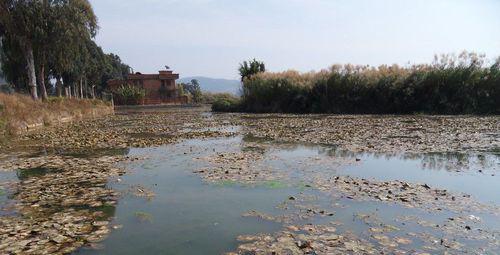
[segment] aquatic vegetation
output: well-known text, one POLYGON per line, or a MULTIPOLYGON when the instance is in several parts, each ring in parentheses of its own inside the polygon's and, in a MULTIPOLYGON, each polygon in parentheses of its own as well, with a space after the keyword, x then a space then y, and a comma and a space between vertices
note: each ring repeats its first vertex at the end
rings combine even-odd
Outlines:
POLYGON ((220 111, 267 112, 284 113, 336 113, 349 114, 356 113, 371 114, 375 113, 396 114, 412 114, 416 113, 439 114, 500 114, 499 100, 500 96, 500 58, 493 63, 478 54, 464 52, 458 56, 450 55, 440 55, 433 64, 417 65, 406 67, 395 65, 389 66, 385 65, 377 67, 346 65, 334 65, 330 69, 314 73, 301 74, 294 71, 288 71, 280 73, 260 73, 244 80, 242 97, 241 101, 228 102, 213 109, 220 111))
POLYGON ((153 219, 152 215, 148 213, 144 212, 136 212, 135 211, 134 216, 142 222, 149 222, 151 223, 153 219))
POLYGON ((487 117, 409 116, 333 115, 326 116, 322 115, 291 115, 277 114, 255 115, 249 114, 242 116, 242 124, 246 134, 268 140, 269 139, 279 142, 292 142, 334 145, 341 149, 354 152, 360 151, 393 153, 408 152, 414 153, 435 152, 467 153, 474 152, 489 152, 500 145, 499 129, 500 125, 500 118, 496 116, 487 117))
POLYGON ((20 181, 13 186, 14 191, 12 197, 16 202, 13 208, 20 216, 0 217, 0 224, 2 228, 0 235, 2 241, 1 252, 26 253, 68 253, 87 243, 96 242, 104 239, 109 232, 107 219, 113 211, 110 207, 114 207, 117 199, 117 193, 105 187, 108 177, 123 174, 123 170, 113 166, 121 159, 110 157, 102 157, 98 159, 87 159, 51 156, 1 162, 1 169, 24 169, 18 174, 20 181))
POLYGON ((44 175, 54 172, 52 173, 59 172, 61 171, 57 169, 50 169, 42 167, 37 167, 35 168, 25 169, 21 169, 17 170, 17 175, 20 180, 25 180, 34 177, 40 177, 44 175))
POLYGON ((110 151, 135 147, 141 147, 156 146, 170 143, 185 139, 203 138, 234 135, 232 132, 223 131, 199 131, 203 128, 211 127, 218 128, 226 125, 201 114, 208 109, 201 107, 180 111, 176 109, 172 109, 161 114, 141 114, 117 115, 99 119, 70 123, 66 125, 50 127, 12 139, 12 143, 0 144, 0 151, 11 151, 12 147, 24 151, 36 151, 45 150, 49 152, 71 152, 105 150, 110 151), (191 123, 193 131, 185 132, 185 123, 191 123))
POLYGON ((272 181, 267 181, 261 184, 265 187, 273 189, 279 189, 287 187, 288 185, 281 181, 275 180, 270 180, 272 181))
POLYGON ((330 226, 326 227, 320 226, 306 225, 300 228, 292 226, 287 229, 273 235, 265 234, 250 236, 239 236, 238 240, 245 243, 238 246, 238 254, 244 254, 248 253, 259 254, 353 254, 374 254, 376 251, 372 244, 361 239, 347 235, 341 235, 336 233, 335 227, 330 226), (305 234, 298 233, 305 230, 305 234))
POLYGON ((267 183, 276 184, 275 180, 282 176, 268 167, 264 168, 260 161, 262 158, 262 154, 254 151, 247 151, 245 152, 238 152, 220 153, 200 159, 201 160, 209 162, 211 166, 200 169, 194 172, 201 176, 206 180, 212 182, 235 182, 251 184, 263 184, 267 183))
MULTIPOLYGON (((124 216, 135 222, 153 222, 147 206, 161 201, 175 201, 175 195, 165 200, 159 184, 149 191, 156 183, 143 184, 139 183, 126 184, 125 177, 116 177, 127 173, 121 167, 131 165, 147 174, 157 176, 159 161, 127 155, 130 147, 150 147, 176 143, 172 151, 165 151, 165 147, 148 148, 144 151, 159 153, 162 160, 184 159, 174 164, 187 166, 188 181, 193 181, 193 173, 213 185, 203 185, 217 189, 245 191, 257 189, 259 196, 282 193, 274 206, 280 213, 245 209, 244 220, 283 224, 283 230, 274 233, 240 236, 241 246, 234 252, 263 254, 293 252, 298 254, 317 253, 393 253, 415 251, 415 245, 425 245, 421 252, 434 253, 444 251, 455 253, 478 250, 478 243, 488 252, 498 248, 494 231, 483 226, 492 220, 482 215, 496 215, 498 207, 476 201, 474 197, 429 184, 397 180, 382 181, 376 179, 344 176, 336 169, 365 163, 365 154, 380 157, 399 155, 421 161, 425 168, 445 168, 450 171, 472 171, 475 175, 494 176, 496 169, 492 167, 491 154, 500 144, 499 117, 429 116, 344 116, 265 114, 209 114, 206 107, 189 109, 168 109, 158 113, 120 115, 48 128, 18 137, 2 147, 3 154, 0 169, 13 172, 15 180, 0 184, 2 190, 8 191, 15 213, 0 216, 0 253, 32 252, 59 253, 71 252, 83 246, 96 247, 115 229, 123 227, 112 223, 118 200, 138 197, 148 199, 146 206, 133 209, 124 216), (389 212, 387 207, 396 207, 400 210, 414 210, 415 217, 394 217, 396 222, 384 222, 372 214, 350 213, 348 218, 363 225, 364 230, 351 233, 343 226, 333 222, 343 219, 342 211, 356 203, 374 203, 381 214, 389 212), (405 234, 416 225, 431 230, 405 234), (415 213, 445 214, 438 220, 415 213), (314 153, 304 153, 304 148, 314 148, 314 153), (470 153, 477 156, 473 162, 468 162, 470 153), (33 229, 40 232, 26 234, 33 229), (165 159, 164 153, 173 154, 165 159), (223 145, 211 146, 221 141, 223 145)), ((122 233, 129 230, 126 222, 119 222, 124 225, 122 233)), ((188 190, 187 195, 199 195, 188 190)))
POLYGON ((500 213, 496 206, 490 206, 476 201, 467 194, 457 194, 443 189, 433 188, 426 184, 412 183, 401 181, 386 181, 384 182, 360 178, 355 178, 347 176, 335 176, 328 179, 324 179, 316 178, 313 185, 320 190, 325 191, 329 194, 357 200, 370 199, 378 200, 383 202, 398 203, 411 208, 416 207, 432 211, 439 211, 444 210, 460 212, 481 211, 488 211, 496 213, 500 213))

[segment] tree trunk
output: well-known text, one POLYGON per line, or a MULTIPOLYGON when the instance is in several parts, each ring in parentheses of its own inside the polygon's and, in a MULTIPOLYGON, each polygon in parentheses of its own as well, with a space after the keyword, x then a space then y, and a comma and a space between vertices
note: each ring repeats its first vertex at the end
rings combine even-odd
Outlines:
POLYGON ((62 84, 61 77, 58 76, 57 79, 56 84, 57 96, 60 97, 62 96, 62 84))
POLYGON ((88 83, 88 81, 86 77, 85 79, 85 91, 84 89, 85 93, 85 97, 88 98, 89 98, 88 83))
POLYGON ((80 98, 83 99, 83 77, 81 77, 80 80, 80 86, 79 84, 80 88, 80 98))
POLYGON ((33 51, 31 44, 26 44, 24 48, 24 53, 26 61, 27 66, 28 80, 28 86, 29 86, 32 98, 36 100, 38 99, 38 94, 37 90, 36 77, 35 67, 33 51))
POLYGON ((39 79, 41 95, 43 100, 47 100, 48 98, 48 96, 45 85, 45 73, 44 75, 45 68, 45 64, 42 63, 40 66, 39 73, 39 79))

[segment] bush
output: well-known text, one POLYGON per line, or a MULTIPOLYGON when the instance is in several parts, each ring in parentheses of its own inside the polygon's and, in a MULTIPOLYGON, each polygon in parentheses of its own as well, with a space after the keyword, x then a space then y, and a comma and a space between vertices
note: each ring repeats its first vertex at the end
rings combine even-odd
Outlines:
POLYGON ((240 111, 240 99, 230 94, 218 94, 218 96, 214 97, 214 101, 212 103, 212 111, 217 112, 236 112, 240 111))
POLYGON ((238 100, 239 98, 232 94, 228 93, 219 93, 203 92, 201 98, 201 103, 208 104, 212 104, 216 101, 220 99, 234 100, 238 100))
POLYGON ((500 59, 488 66, 484 57, 473 53, 463 53, 459 56, 443 55, 435 59, 434 63, 429 65, 415 65, 408 67, 401 67, 397 65, 373 67, 348 65, 341 66, 337 65, 328 70, 303 74, 293 71, 289 71, 281 73, 261 73, 244 80, 242 101, 237 104, 240 110, 248 112, 320 113, 397 114, 426 113, 431 114, 500 114, 500 59))
POLYGON ((121 85, 113 94, 115 99, 115 103, 119 105, 137 105, 142 104, 146 93, 144 89, 129 85, 121 85))

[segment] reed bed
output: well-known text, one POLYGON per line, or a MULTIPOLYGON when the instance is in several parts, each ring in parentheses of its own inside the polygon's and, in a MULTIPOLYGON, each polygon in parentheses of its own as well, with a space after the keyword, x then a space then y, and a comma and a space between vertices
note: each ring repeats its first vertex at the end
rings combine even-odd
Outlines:
POLYGON ((398 114, 412 114, 416 113, 435 114, 500 114, 500 57, 495 61, 490 61, 482 55, 464 52, 459 55, 444 55, 436 56, 433 63, 407 66, 385 65, 377 67, 348 65, 334 65, 329 69, 318 72, 302 73, 294 71, 289 71, 278 73, 260 73, 244 80, 242 89, 243 93, 241 100, 225 108, 234 111, 255 112, 302 113, 398 114))

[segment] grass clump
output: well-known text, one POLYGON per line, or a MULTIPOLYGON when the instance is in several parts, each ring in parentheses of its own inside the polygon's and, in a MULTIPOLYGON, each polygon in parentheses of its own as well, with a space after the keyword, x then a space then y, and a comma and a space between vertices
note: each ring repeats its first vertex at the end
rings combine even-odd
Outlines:
MULTIPOLYGON (((237 103, 240 111, 251 112, 315 113, 394 114, 412 114, 416 113, 431 114, 500 114, 500 58, 493 62, 488 62, 485 57, 472 53, 464 52, 458 56, 452 55, 441 55, 431 64, 416 65, 404 67, 396 65, 389 66, 383 65, 378 67, 347 65, 336 65, 327 70, 318 72, 304 73, 293 71, 278 73, 259 73, 244 79, 242 100, 237 103)), ((212 108, 220 111, 233 110, 236 102, 220 102, 212 108)))

